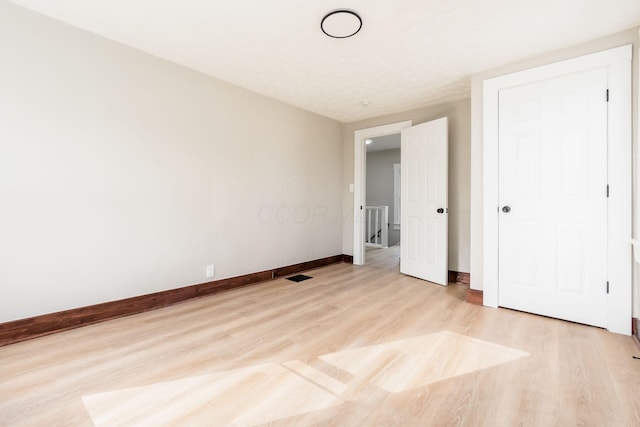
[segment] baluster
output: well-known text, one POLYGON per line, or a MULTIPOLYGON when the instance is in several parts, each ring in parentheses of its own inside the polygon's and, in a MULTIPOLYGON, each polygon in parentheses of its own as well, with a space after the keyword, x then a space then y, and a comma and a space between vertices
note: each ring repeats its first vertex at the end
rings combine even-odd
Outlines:
POLYGON ((380 244, 380 238, 378 234, 379 229, 380 231, 379 222, 379 215, 380 211, 379 208, 376 208, 375 212, 376 216, 375 221, 375 244, 380 244))
POLYGON ((368 230, 366 238, 367 239, 366 242, 371 243, 371 211, 368 207, 367 210, 367 216, 368 230))

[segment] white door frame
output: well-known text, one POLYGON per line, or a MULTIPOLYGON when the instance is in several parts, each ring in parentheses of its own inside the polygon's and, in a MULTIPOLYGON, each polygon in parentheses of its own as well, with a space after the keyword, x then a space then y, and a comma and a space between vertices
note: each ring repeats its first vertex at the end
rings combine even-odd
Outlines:
POLYGON ((353 243, 353 265, 363 265, 365 261, 364 230, 365 221, 364 218, 364 207, 366 203, 366 156, 365 139, 393 134, 400 133, 402 129, 412 126, 412 121, 408 120, 359 130, 356 130, 354 134, 354 206, 353 243))
POLYGON ((614 332, 631 335, 632 257, 630 241, 632 233, 632 153, 631 74, 632 44, 490 79, 483 82, 483 229, 484 238, 483 247, 484 259, 483 264, 484 306, 498 307, 499 278, 498 271, 498 188, 499 184, 498 167, 498 95, 500 90, 587 70, 606 67, 608 74, 609 103, 608 108, 608 179, 610 190, 608 202, 608 278, 610 285, 607 301, 607 329, 614 332))

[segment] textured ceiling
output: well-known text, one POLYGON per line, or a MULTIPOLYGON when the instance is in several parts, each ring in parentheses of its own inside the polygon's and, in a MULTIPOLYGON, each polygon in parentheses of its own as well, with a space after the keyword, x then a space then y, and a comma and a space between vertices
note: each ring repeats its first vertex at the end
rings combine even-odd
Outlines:
POLYGON ((65 0, 13 0, 13 2, 57 19, 257 92, 343 122, 348 122, 470 97, 470 74, 604 36, 640 25, 640 0, 323 0, 307 1, 285 0, 65 0), (360 12, 364 28, 350 39, 331 39, 321 32, 319 25, 323 15, 337 8, 348 8, 360 12))

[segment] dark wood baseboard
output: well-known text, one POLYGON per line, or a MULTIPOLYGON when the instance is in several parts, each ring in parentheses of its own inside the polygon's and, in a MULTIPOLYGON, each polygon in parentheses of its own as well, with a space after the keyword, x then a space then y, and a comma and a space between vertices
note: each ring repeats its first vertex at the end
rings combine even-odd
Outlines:
POLYGON ((470 273, 467 273, 448 270, 448 281, 452 283, 457 283, 470 284, 470 273))
POLYGON ((220 280, 194 285, 113 301, 8 322, 0 323, 0 346, 11 344, 59 332, 165 307, 190 299, 213 294, 236 288, 252 285, 304 271, 337 263, 343 262, 345 255, 336 255, 328 257, 292 265, 220 280))
POLYGON ((632 336, 635 342, 638 346, 640 349, 640 319, 636 318, 632 318, 632 336))
POLYGON ((466 295, 466 302, 476 305, 483 305, 483 290, 468 289, 466 295))
POLYGON ((329 257, 306 262, 301 263, 279 268, 273 269, 273 278, 277 278, 290 275, 296 273, 303 271, 321 267, 324 266, 342 262, 343 255, 338 255, 329 257))
POLYGON ((343 254, 342 257, 342 262, 350 264, 353 264, 353 257, 354 256, 350 255, 343 254))
MULTIPOLYGON (((462 283, 460 284, 470 285, 470 273, 460 272, 448 270, 448 281, 451 283, 462 283)), ((483 305, 483 291, 468 288, 466 292, 466 302, 477 305, 483 305)))

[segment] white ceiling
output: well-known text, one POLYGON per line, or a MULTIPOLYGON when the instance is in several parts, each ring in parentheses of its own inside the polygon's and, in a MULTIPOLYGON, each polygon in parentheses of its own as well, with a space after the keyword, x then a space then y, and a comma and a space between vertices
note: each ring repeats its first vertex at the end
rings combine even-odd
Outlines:
POLYGON ((71 24, 254 91, 343 122, 348 122, 470 97, 470 74, 611 34, 640 24, 640 0, 317 0, 313 1, 283 0, 11 0, 16 3, 71 24), (326 13, 337 8, 348 8, 357 11, 363 19, 363 29, 350 39, 331 39, 321 32, 320 21, 326 13))
POLYGON ((396 133, 398 134, 394 134, 370 138, 372 142, 366 145, 366 151, 368 152, 388 150, 401 148, 401 133, 396 133))

